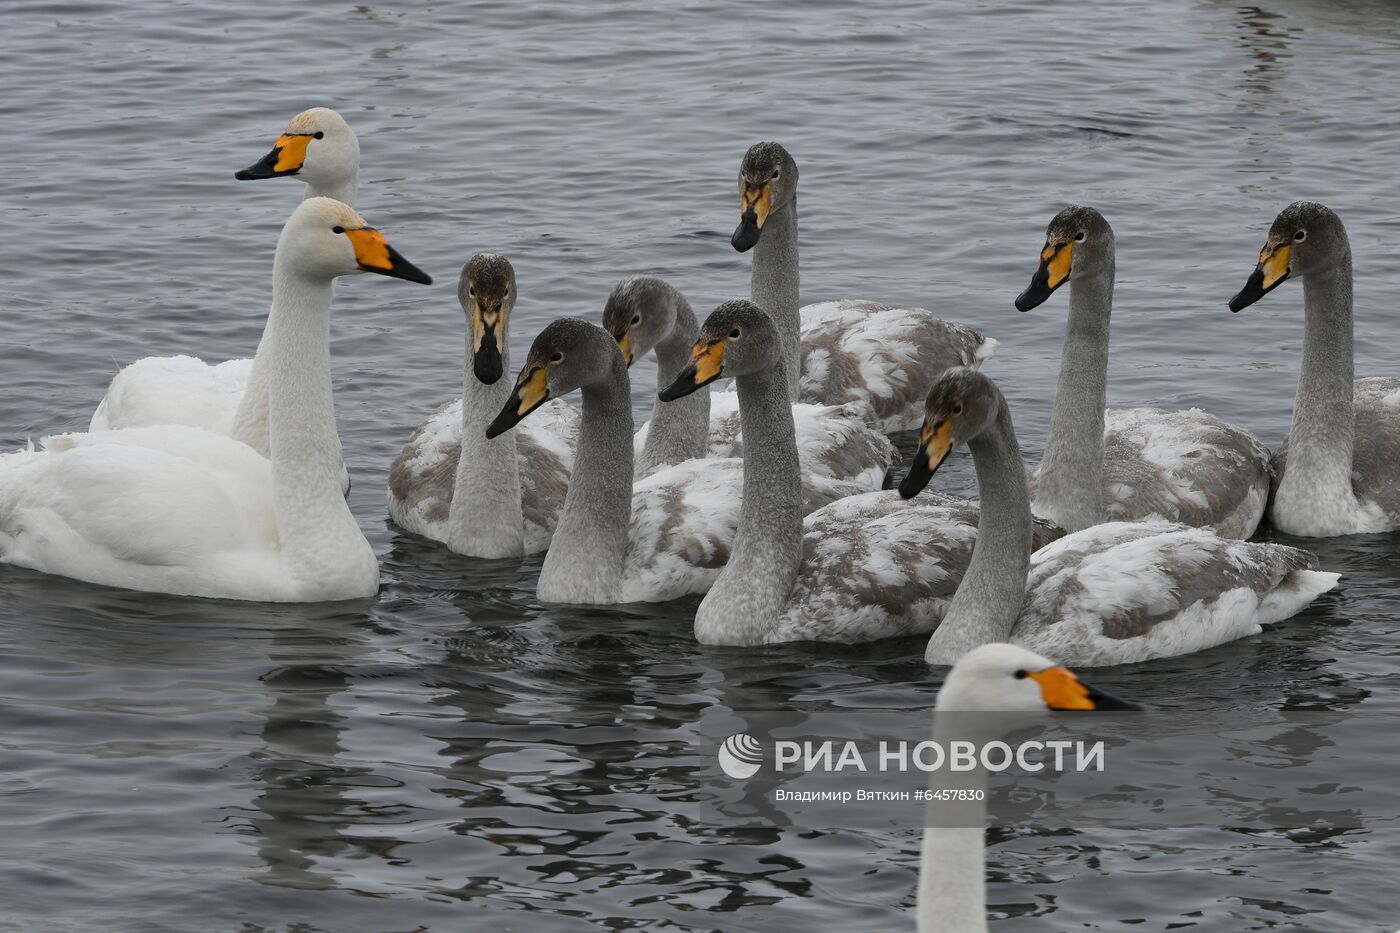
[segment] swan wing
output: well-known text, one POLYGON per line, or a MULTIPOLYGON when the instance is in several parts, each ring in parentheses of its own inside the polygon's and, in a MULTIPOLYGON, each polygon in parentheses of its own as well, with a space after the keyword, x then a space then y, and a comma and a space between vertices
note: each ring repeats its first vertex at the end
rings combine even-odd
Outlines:
POLYGON ((195 357, 180 355, 169 357, 150 357, 141 359, 123 368, 113 379, 91 420, 89 431, 98 431, 172 424, 206 428, 217 433, 230 434, 252 367, 252 359, 237 359, 211 365, 195 357))

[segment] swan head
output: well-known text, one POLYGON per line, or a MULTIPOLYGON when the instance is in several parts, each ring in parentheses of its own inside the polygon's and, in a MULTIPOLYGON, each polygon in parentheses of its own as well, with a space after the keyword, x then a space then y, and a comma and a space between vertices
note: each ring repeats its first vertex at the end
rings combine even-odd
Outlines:
POLYGON ((515 274, 512 265, 503 255, 481 253, 472 257, 464 266, 459 280, 458 297, 469 323, 473 352, 473 373, 482 384, 491 385, 499 380, 503 371, 502 351, 505 346, 509 318, 515 304, 516 292, 515 274))
POLYGON ((616 340, 629 367, 638 359, 643 357, 669 336, 676 323, 678 292, 659 277, 647 275, 630 275, 620 280, 609 295, 603 313, 603 326, 616 340))
POLYGON ((1069 669, 1023 647, 1005 643, 988 643, 973 649, 959 659, 949 672, 937 699, 936 710, 943 711, 1023 712, 1068 711, 1108 711, 1141 710, 1139 705, 1114 697, 1083 682, 1069 669))
POLYGON ((395 250, 387 241, 383 233, 372 226, 351 207, 330 198, 319 197, 303 200, 291 215, 278 241, 277 263, 289 263, 300 273, 328 280, 343 275, 368 272, 430 285, 432 279, 395 250))
POLYGON ((899 487, 899 494, 907 500, 923 490, 942 463, 956 446, 966 443, 994 424, 1005 405, 1003 396, 991 379, 977 370, 969 367, 953 367, 943 371, 934 382, 927 397, 918 448, 909 472, 899 487))
POLYGON ((783 146, 775 142, 759 142, 749 148, 742 160, 738 180, 741 202, 740 222, 731 239, 732 246, 741 253, 749 250, 759 241, 765 224, 770 215, 787 207, 794 201, 797 189, 798 173, 794 159, 783 146))
POLYGON ((604 382, 620 372, 625 379, 626 367, 616 340, 598 325, 576 318, 559 318, 547 325, 534 340, 515 384, 515 389, 500 413, 486 429, 487 439, 493 439, 513 427, 548 400, 564 396, 575 390, 604 382))
POLYGON ((1085 206, 1070 206, 1058 212, 1048 225, 1045 244, 1040 254, 1039 265, 1029 285, 1015 300, 1015 307, 1022 312, 1029 311, 1043 303, 1058 288, 1073 277, 1086 278, 1100 274, 1112 268, 1114 252, 1114 236, 1111 226, 1098 210, 1085 206))
POLYGON ((251 166, 234 174, 239 181, 294 176, 317 188, 332 187, 354 179, 359 171, 359 147, 356 135, 340 114, 330 108, 318 107, 304 111, 293 118, 275 141, 270 152, 251 166))
POLYGON ((741 377, 769 370, 778 364, 782 357, 777 331, 770 316, 750 300, 736 299, 722 303, 708 317, 702 325, 688 362, 671 385, 659 392, 660 400, 671 401, 692 393, 723 376, 741 377))
POLYGON ((1244 287, 1229 303, 1230 310, 1235 313, 1254 303, 1286 280, 1333 268, 1349 251, 1349 241, 1341 219, 1330 209, 1319 202, 1299 201, 1290 205, 1278 214, 1271 227, 1257 265, 1244 287))

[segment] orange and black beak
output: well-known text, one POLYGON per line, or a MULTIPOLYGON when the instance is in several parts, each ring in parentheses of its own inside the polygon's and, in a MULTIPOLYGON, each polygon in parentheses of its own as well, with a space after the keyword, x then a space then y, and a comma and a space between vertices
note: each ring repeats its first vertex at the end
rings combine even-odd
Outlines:
POLYGON ((663 401, 669 402, 690 394, 721 377, 723 370, 723 360, 727 338, 720 338, 715 340, 698 342, 693 348, 691 356, 687 364, 677 376, 673 383, 659 392, 658 397, 663 401))
POLYGON ((503 373, 503 361, 501 353, 502 338, 505 330, 505 311, 502 302, 497 301, 494 305, 484 305, 481 297, 473 299, 470 320, 473 342, 473 373, 482 384, 492 385, 500 379, 503 373))
POLYGON ((899 486, 899 495, 905 499, 911 499, 923 490, 951 451, 953 415, 949 414, 930 425, 926 418, 919 445, 909 472, 899 486))
POLYGON ((618 344, 626 365, 630 368, 634 361, 634 356, 631 342, 630 327, 624 329, 622 332, 613 334, 614 338, 618 344))
POLYGON ((1015 300, 1015 307, 1022 312, 1029 311, 1043 303, 1061 285, 1069 279, 1072 267, 1073 242, 1063 242, 1061 243, 1047 243, 1042 251, 1040 265, 1030 284, 1015 300))
POLYGON ((546 366, 538 364, 528 365, 520 374, 517 380, 515 390, 499 414, 486 429, 486 437, 492 440, 513 427, 550 398, 546 366))
POLYGON ((772 189, 771 180, 758 185, 743 184, 741 195, 741 215, 740 222, 731 239, 731 244, 738 252, 746 252, 759 242, 763 227, 771 210, 772 189))
POLYGON ((285 133, 277 139, 272 150, 258 162, 247 168, 235 173, 235 180, 255 180, 294 175, 300 171, 306 158, 308 146, 316 135, 308 133, 285 133))
POLYGON ((344 230, 344 234, 349 238, 353 246, 357 263, 362 270, 426 285, 432 284, 432 278, 410 262, 389 245, 383 234, 375 228, 363 227, 344 230))
POLYGON ((1118 698, 1085 684, 1067 667, 1055 666, 1036 672, 1018 672, 1018 676, 1026 675, 1038 684, 1043 699, 1047 708, 1056 711, 1132 711, 1143 710, 1142 706, 1118 698))
POLYGON ((1291 243, 1281 243, 1271 250, 1267 245, 1261 252, 1258 265, 1247 281, 1243 289, 1229 301, 1228 306, 1232 312, 1237 312, 1253 304, 1288 278, 1291 272, 1291 243))

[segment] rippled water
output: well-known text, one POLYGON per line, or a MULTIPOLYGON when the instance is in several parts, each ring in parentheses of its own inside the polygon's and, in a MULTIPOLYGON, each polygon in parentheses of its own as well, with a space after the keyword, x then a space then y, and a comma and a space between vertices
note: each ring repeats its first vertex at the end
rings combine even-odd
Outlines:
MULTIPOLYGON (((0 448, 83 426, 117 366, 151 352, 245 357, 260 333, 276 233, 303 190, 295 181, 235 183, 230 174, 261 156, 288 117, 313 104, 339 108, 362 138, 361 210, 439 282, 429 290, 365 275, 338 287, 333 337, 337 404, 358 518, 385 562, 379 600, 322 607, 253 606, 124 593, 0 567, 0 928, 23 930, 909 930, 919 831, 739 832, 693 820, 686 805, 700 724, 733 708, 927 708, 938 687, 914 643, 735 651, 698 648, 688 633, 693 604, 588 612, 542 609, 531 600, 538 564, 467 562, 397 533, 386 524, 382 494, 389 461, 425 412, 459 393, 462 317, 453 300, 457 269, 475 250, 505 251, 518 269, 517 347, 556 314, 599 316, 606 291, 626 271, 670 275, 700 310, 747 290, 750 259, 730 249, 738 158, 758 138, 782 139, 801 163, 804 300, 852 296, 928 306, 1003 341, 991 372, 1009 394, 1027 453, 1042 449, 1064 320, 1063 299, 1021 316, 1010 305, 1033 271, 1046 220, 1067 201, 1096 204, 1116 225, 1120 257, 1110 401, 1205 406, 1276 443, 1287 428, 1301 335, 1301 290, 1292 286, 1239 316, 1226 312, 1280 206, 1302 196, 1328 201, 1346 220, 1357 257, 1357 374, 1394 373, 1400 234, 1394 173, 1400 91, 1400 16, 1383 0, 987 2, 631 5, 573 2, 363 5, 10 1, 0 28, 6 241, 0 252, 0 448)), ((995 834, 988 891, 1002 930, 1393 931, 1400 831, 1331 834, 1187 831, 995 834)), ((1104 685, 1165 709, 1398 707, 1397 551, 1388 536, 1320 542, 1323 564, 1347 572, 1344 588, 1283 628, 1198 656, 1106 672, 1104 685)), ((653 370, 637 370, 637 410, 649 408, 653 370)), ((965 457, 942 488, 970 490, 965 457)))

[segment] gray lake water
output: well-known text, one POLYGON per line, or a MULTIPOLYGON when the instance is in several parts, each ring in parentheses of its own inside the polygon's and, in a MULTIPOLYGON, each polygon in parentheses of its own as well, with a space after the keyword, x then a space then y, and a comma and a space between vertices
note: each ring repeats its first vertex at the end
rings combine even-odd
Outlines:
MULTIPOLYGON (((734 831, 683 816, 699 724, 730 709, 928 708, 940 683, 915 642, 737 651, 698 648, 688 630, 694 603, 590 612, 541 608, 531 597, 539 563, 473 563, 394 531, 382 506, 387 465, 423 415, 460 392, 463 317, 454 300, 457 270, 473 251, 504 251, 518 269, 517 348, 556 315, 599 317, 608 288, 625 272, 669 275, 702 311, 747 289, 751 258, 731 250, 739 157, 757 139, 781 139, 800 162, 804 301, 853 296, 928 307, 1003 341, 989 371, 1009 395, 1027 454, 1042 450, 1064 323, 1064 296, 1025 316, 1010 306, 1033 272, 1048 217, 1068 202, 1096 204, 1115 225, 1120 252, 1110 402, 1206 407, 1276 444, 1287 428, 1300 351, 1301 289, 1291 284, 1239 316, 1226 312, 1279 208, 1300 197, 1327 201, 1346 221, 1357 258, 1357 374, 1393 374, 1400 329, 1400 197, 1393 172, 1400 140, 1400 11, 1383 0, 989 2, 611 5, 596 1, 393 5, 7 1, 0 22, 4 245, 0 252, 0 449, 84 425, 116 368, 143 355, 185 352, 215 360, 251 354, 264 321, 276 233, 303 191, 298 181, 234 182, 296 112, 318 104, 340 109, 362 139, 361 211, 438 282, 430 289, 363 275, 338 285, 333 327, 336 400, 356 516, 384 560, 379 599, 324 607, 239 605, 122 592, 0 567, 0 930, 610 930, 911 930, 919 831, 734 831)), ((991 837, 988 895, 1000 930, 1386 931, 1400 924, 1394 885, 1400 830, 1326 833, 1187 830, 1128 833, 1002 831, 991 837)), ((1266 635, 1195 656, 1103 672, 1104 687, 1182 713, 1238 707, 1388 710, 1400 706, 1400 560, 1391 535, 1317 542, 1323 565, 1347 574, 1342 589, 1266 635)), ((972 492, 965 453, 937 485, 972 492)), ((637 412, 649 411, 654 370, 635 370, 637 412)))

